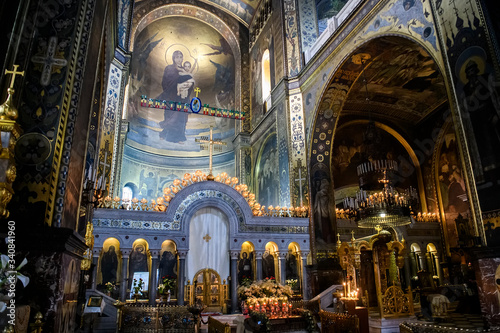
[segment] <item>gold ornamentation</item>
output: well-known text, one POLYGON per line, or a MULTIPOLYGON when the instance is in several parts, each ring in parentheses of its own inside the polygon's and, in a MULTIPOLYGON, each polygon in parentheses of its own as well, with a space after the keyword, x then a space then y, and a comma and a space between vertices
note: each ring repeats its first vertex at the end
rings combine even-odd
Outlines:
MULTIPOLYGON (((219 140, 214 140, 213 137, 213 128, 211 125, 210 128, 209 137, 203 137, 200 139, 195 139, 195 142, 198 142, 203 144, 207 144, 209 149, 209 174, 207 177, 208 180, 214 180, 214 176, 212 175, 213 155, 214 145, 219 146, 226 145, 226 143, 219 140)), ((204 148, 202 144, 202 149, 205 149, 204 148)))

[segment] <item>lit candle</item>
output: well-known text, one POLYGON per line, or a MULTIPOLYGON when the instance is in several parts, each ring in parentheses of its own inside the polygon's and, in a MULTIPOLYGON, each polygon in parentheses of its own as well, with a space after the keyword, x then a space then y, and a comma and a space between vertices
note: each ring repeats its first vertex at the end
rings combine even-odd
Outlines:
POLYGON ((344 293, 346 293, 346 284, 344 281, 343 285, 344 289, 344 293))

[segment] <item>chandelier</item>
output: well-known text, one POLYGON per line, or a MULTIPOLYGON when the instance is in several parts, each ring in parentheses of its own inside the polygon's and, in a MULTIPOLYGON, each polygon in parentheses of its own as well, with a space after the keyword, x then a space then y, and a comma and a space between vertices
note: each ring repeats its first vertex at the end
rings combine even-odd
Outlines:
POLYGON ((416 189, 411 187, 403 191, 396 190, 392 185, 391 176, 397 172, 398 168, 397 161, 385 159, 383 160, 375 160, 362 163, 358 166, 357 171, 360 183, 360 189, 356 194, 355 198, 344 198, 344 212, 349 218, 354 219, 360 228, 382 228, 392 226, 402 226, 412 223, 413 208, 418 204, 418 195, 416 189))

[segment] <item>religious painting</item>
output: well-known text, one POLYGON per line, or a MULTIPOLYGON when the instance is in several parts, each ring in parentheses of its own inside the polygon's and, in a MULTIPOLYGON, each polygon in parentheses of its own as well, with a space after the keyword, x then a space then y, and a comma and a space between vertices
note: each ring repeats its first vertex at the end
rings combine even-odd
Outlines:
POLYGON ((276 270, 275 268, 276 264, 275 255, 277 246, 273 243, 268 243, 267 245, 266 243, 266 248, 264 253, 262 257, 262 266, 263 278, 276 278, 276 270))
POLYGON ((120 260, 119 259, 120 244, 118 240, 114 238, 108 238, 104 243, 100 261, 100 265, 101 281, 99 284, 103 287, 109 282, 114 284, 118 281, 120 260))
MULTIPOLYGON (((495 69, 495 52, 491 44, 491 38, 488 31, 492 26, 487 22, 479 5, 484 6, 488 2, 470 1, 459 1, 464 9, 457 12, 458 3, 447 1, 438 1, 436 5, 437 9, 437 18, 446 39, 445 49, 459 104, 459 109, 467 141, 467 144, 482 212, 494 210, 498 207, 498 195, 499 187, 495 180, 500 179, 500 133, 499 129, 500 111, 500 102, 498 86, 498 73, 495 69)), ((493 9, 490 14, 496 13, 493 9)))
POLYGON ((274 133, 269 135, 260 149, 259 155, 256 167, 255 175, 256 185, 255 183, 257 202, 267 207, 279 205, 279 182, 278 161, 277 140, 276 133, 274 133))
POLYGON ((454 247, 458 246, 459 238, 457 227, 455 221, 460 214, 463 218, 469 214, 469 203, 465 183, 463 176, 463 167, 458 152, 457 139, 451 127, 444 136, 439 150, 438 171, 439 192, 441 196, 441 200, 446 219, 444 229, 446 233, 449 246, 454 247))
POLYGON ((162 249, 160 253, 159 274, 159 280, 164 277, 177 278, 177 259, 175 243, 169 240, 162 243, 162 249))
POLYGON ((248 282, 254 280, 253 267, 253 263, 254 257, 253 246, 248 242, 242 243, 242 247, 239 260, 238 261, 238 281, 241 285, 244 280, 248 282))
POLYGON ((286 264, 286 279, 298 279, 298 267, 297 262, 298 264, 297 257, 297 253, 295 252, 291 249, 289 249, 286 255, 285 266, 286 264))
POLYGON ((210 0, 210 2, 214 3, 220 6, 220 7, 233 13, 242 21, 246 23, 247 25, 250 24, 252 18, 259 3, 259 1, 249 0, 245 1, 241 0, 210 0))
POLYGON ((235 110, 235 61, 232 49, 224 36, 203 22, 188 17, 169 17, 154 21, 144 28, 136 37, 134 43, 134 50, 131 62, 131 74, 127 115, 130 125, 126 143, 134 148, 155 154, 166 156, 199 157, 208 155, 208 151, 203 151, 195 139, 208 135, 211 125, 214 131, 214 138, 225 141, 227 145, 222 148, 223 152, 232 150, 231 140, 235 134, 235 120, 219 117, 213 117, 200 114, 175 111, 168 109, 141 107, 141 95, 161 101, 174 102, 189 105, 194 97, 198 97, 202 103, 214 108, 235 110))
POLYGON ((133 279, 140 273, 145 273, 149 274, 148 251, 149 247, 147 242, 143 239, 137 239, 133 244, 132 251, 129 256, 129 289, 132 285, 133 279))

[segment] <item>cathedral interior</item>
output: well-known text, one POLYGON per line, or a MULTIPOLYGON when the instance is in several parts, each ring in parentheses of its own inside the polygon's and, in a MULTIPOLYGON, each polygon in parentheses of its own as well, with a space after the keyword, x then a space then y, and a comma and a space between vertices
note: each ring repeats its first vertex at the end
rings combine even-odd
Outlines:
POLYGON ((491 0, 19 0, 0 3, 0 103, 0 215, 1 221, 0 328, 42 332, 182 332, 174 320, 188 322, 185 332, 213 329, 224 316, 244 314, 246 332, 251 332, 252 318, 267 317, 276 332, 302 323, 290 313, 312 314, 314 326, 303 331, 341 332, 339 321, 356 315, 356 327, 348 332, 419 332, 419 324, 430 323, 435 331, 500 329, 500 47, 500 16, 491 0), (264 288, 271 283, 279 297, 244 294, 252 288, 264 288))

